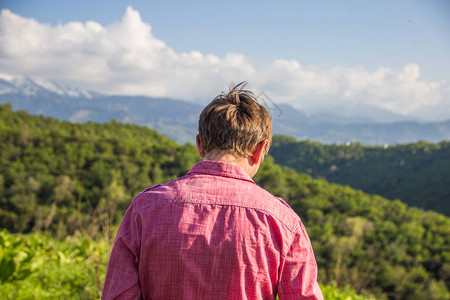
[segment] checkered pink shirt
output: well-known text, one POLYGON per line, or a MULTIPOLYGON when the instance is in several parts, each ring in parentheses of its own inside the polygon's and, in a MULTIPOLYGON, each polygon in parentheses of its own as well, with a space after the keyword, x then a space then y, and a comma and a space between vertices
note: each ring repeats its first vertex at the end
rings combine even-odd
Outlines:
POLYGON ((211 161, 203 161, 194 165, 187 175, 164 185, 156 185, 145 190, 135 198, 125 214, 117 234, 108 265, 102 299, 215 299, 275 299, 278 293, 280 299, 323 299, 317 280, 317 266, 307 233, 297 214, 283 201, 257 186, 244 170, 235 165, 211 161))

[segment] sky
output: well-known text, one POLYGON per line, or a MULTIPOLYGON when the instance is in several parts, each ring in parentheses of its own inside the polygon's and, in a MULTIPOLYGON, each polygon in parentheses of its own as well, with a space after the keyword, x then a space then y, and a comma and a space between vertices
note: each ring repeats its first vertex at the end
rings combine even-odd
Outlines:
POLYGON ((54 0, 0 0, 0 75, 6 78, 10 75, 24 75, 43 80, 51 80, 70 86, 112 94, 140 95, 169 97, 204 103, 229 86, 232 82, 249 81, 248 87, 256 92, 262 91, 277 103, 288 103, 311 113, 323 110, 344 109, 361 105, 375 106, 395 113, 429 121, 450 119, 450 1, 443 0, 375 1, 148 1, 81 0, 77 1, 54 0))

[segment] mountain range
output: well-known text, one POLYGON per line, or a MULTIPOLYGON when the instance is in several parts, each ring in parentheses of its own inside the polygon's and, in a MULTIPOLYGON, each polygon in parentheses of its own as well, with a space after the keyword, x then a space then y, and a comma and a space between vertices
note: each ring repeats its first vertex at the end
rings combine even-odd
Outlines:
MULTIPOLYGON (((115 118, 118 122, 132 123, 152 128, 182 144, 195 141, 198 117, 204 105, 183 100, 156 97, 108 95, 76 88, 72 88, 53 82, 33 79, 25 76, 11 76, 2 74, 0 78, 0 103, 11 103, 14 110, 25 110, 32 114, 43 115, 74 122, 82 122, 93 121, 103 123, 115 118)), ((258 98, 268 109, 272 113, 274 128, 274 133, 291 136, 301 140, 313 140, 328 144, 354 142, 358 142, 369 145, 400 144, 415 142, 421 140, 432 142, 437 142, 450 139, 450 120, 443 122, 421 122, 377 108, 361 105, 354 107, 336 107, 334 112, 326 111, 313 114, 309 114, 288 104, 275 103, 263 93, 259 93, 258 98)))

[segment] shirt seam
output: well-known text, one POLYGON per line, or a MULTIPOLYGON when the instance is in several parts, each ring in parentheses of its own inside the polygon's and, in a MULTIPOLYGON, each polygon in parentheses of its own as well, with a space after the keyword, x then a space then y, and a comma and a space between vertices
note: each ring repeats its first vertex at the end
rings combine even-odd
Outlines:
MULTIPOLYGON (((283 219, 269 211, 265 209, 253 206, 249 206, 237 204, 214 203, 207 203, 199 201, 191 201, 187 200, 179 201, 169 200, 165 199, 168 201, 159 201, 159 203, 152 202, 153 205, 164 205, 168 203, 179 204, 198 204, 207 205, 228 206, 232 206, 244 208, 248 208, 256 210, 261 211, 275 218, 281 223, 283 224, 288 231, 292 234, 298 229, 299 225, 296 221, 297 225, 291 229, 290 226, 283 221, 283 219)), ((147 208, 140 208, 136 207, 134 211, 135 215, 136 214, 140 213, 146 209, 147 208)))

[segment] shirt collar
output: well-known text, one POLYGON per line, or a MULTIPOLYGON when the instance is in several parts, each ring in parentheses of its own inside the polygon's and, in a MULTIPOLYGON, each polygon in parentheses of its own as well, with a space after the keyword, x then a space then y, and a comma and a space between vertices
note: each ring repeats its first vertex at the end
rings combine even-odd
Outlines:
POLYGON ((204 160, 196 163, 191 169, 188 173, 189 175, 194 174, 205 174, 219 176, 230 177, 248 181, 255 183, 245 170, 240 167, 236 165, 217 161, 204 160))

